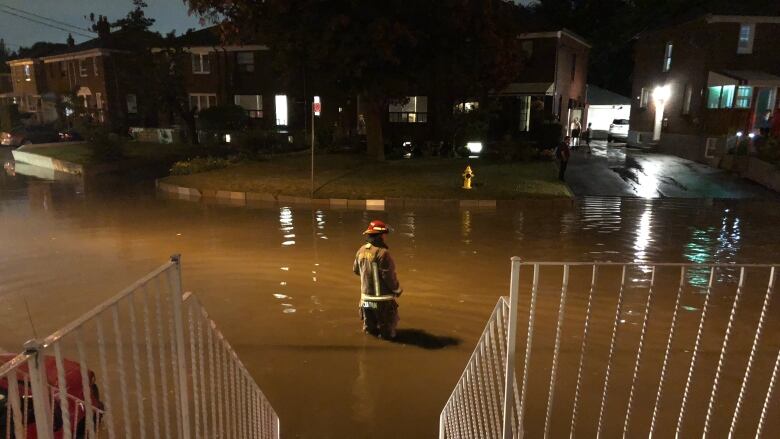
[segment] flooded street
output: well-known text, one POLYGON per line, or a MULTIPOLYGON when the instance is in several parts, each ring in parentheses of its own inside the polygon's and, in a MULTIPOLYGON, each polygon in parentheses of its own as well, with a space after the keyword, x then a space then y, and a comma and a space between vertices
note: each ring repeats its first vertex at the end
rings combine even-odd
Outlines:
MULTIPOLYGON (((439 413, 456 382, 499 296, 508 293, 510 257, 517 255, 528 261, 616 261, 625 262, 768 263, 780 260, 780 204, 774 201, 736 200, 583 198, 572 201, 527 201, 511 207, 483 210, 402 209, 379 212, 352 210, 323 210, 293 206, 237 207, 158 198, 149 180, 128 186, 109 179, 87 182, 53 181, 3 171, 0 182, 0 348, 16 351, 25 340, 52 332, 166 261, 171 254, 182 253, 184 287, 198 296, 240 356, 280 415, 283 437, 318 438, 435 438, 439 413), (363 336, 358 318, 359 280, 350 270, 366 224, 377 216, 396 228, 388 240, 405 293, 400 300, 401 343, 388 343, 363 336)), ((597 346, 608 344, 608 330, 616 298, 609 295, 596 299, 595 316, 603 319, 594 332, 597 346)), ((625 310, 628 325, 640 320, 644 304, 640 298, 627 298, 625 310)), ((744 306, 759 310, 767 280, 759 279, 744 306)), ((778 309, 775 305, 767 335, 777 350, 778 309)), ((574 315, 584 307, 583 287, 574 292, 569 305, 574 315)), ((731 297, 716 297, 713 315, 727 315, 731 297)), ((691 296, 683 304, 693 309, 683 317, 695 323, 700 298, 691 296)), ((555 308, 541 307, 539 319, 554 328, 555 308)), ((673 289, 659 293, 658 304, 674 303, 673 289)), ((736 350, 749 349, 752 332, 734 344, 736 350)), ((765 428, 766 438, 780 433, 776 418, 765 428)), ((665 338, 649 342, 650 349, 663 351, 665 338)), ((707 360, 717 359, 718 344, 713 341, 707 360)), ((541 393, 531 413, 545 410, 541 393)), ((0 161, 5 162, 10 154, 2 148, 0 161)), ((540 338, 552 338, 553 332, 544 330, 540 338)), ((563 428, 553 436, 565 436, 563 428)))

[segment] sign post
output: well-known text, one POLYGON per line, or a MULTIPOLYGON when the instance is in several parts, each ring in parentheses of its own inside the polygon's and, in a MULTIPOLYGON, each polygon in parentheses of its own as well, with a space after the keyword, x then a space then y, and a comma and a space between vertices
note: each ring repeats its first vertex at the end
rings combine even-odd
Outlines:
POLYGON ((321 112, 321 102, 319 96, 314 96, 313 99, 311 115, 311 189, 310 191, 312 200, 314 197, 314 193, 315 187, 314 182, 315 156, 314 152, 315 144, 315 130, 314 126, 315 116, 320 116, 321 112))

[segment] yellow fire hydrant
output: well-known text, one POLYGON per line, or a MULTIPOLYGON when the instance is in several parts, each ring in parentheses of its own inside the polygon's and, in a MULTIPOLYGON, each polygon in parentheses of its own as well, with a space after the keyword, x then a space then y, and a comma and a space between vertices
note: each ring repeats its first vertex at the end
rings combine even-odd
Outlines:
POLYGON ((475 175, 470 166, 468 164, 462 176, 464 180, 463 185, 463 189, 472 189, 472 179, 473 179, 475 175))

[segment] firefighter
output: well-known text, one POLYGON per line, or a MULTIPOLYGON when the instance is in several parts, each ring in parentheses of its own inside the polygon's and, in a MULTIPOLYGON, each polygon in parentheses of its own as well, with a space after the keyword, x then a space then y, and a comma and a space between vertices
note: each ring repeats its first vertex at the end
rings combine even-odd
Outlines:
POLYGON ((396 275, 394 262, 390 254, 384 238, 386 234, 390 233, 391 228, 381 220, 373 220, 363 233, 367 242, 357 252, 353 267, 353 272, 361 278, 361 290, 360 313, 364 332, 385 339, 393 339, 396 335, 396 326, 398 322, 398 305, 396 300, 403 292, 396 275))

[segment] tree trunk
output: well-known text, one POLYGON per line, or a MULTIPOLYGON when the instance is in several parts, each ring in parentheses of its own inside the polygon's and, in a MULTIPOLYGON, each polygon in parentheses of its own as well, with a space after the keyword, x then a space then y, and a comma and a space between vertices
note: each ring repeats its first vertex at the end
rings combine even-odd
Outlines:
POLYGON ((368 101, 366 107, 366 126, 367 148, 367 154, 379 160, 385 160, 382 121, 383 113, 383 106, 380 102, 372 101, 368 101))

